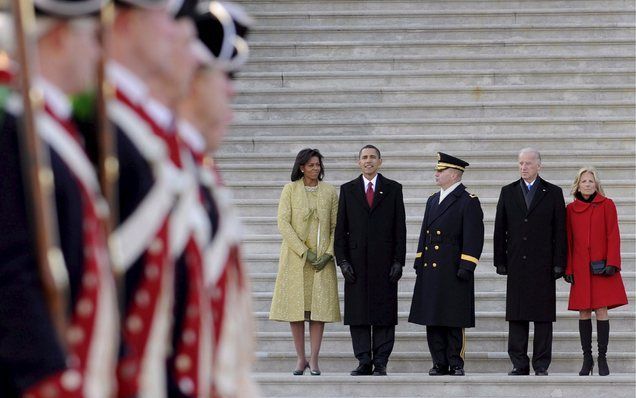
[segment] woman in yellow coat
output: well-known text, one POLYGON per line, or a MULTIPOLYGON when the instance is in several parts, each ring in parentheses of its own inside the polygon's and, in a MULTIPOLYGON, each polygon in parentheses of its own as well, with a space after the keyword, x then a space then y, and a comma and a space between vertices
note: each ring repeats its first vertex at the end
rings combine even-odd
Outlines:
POLYGON ((283 239, 280 253, 279 268, 270 313, 270 319, 290 322, 297 358, 297 363, 293 375, 302 375, 308 367, 312 375, 320 375, 318 360, 325 322, 336 322, 341 320, 340 313, 336 271, 333 256, 334 233, 337 216, 338 200, 335 188, 321 181, 324 175, 323 158, 318 149, 303 149, 297 155, 291 176, 292 182, 285 185, 280 198, 278 210, 278 227, 283 239), (304 337, 305 321, 309 321, 311 353, 310 362, 306 360, 304 337))

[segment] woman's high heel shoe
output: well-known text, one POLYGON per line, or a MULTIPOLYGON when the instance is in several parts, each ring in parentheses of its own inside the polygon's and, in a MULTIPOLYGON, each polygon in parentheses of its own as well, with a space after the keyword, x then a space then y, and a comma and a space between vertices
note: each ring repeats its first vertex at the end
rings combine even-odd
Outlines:
POLYGON ((304 375, 305 370, 310 367, 308 362, 306 362, 304 368, 302 369, 297 369, 293 371, 293 375, 297 376, 304 375))
POLYGON ((314 370, 310 368, 310 374, 313 376, 317 376, 321 375, 321 371, 319 370, 314 370))
POLYGON ((584 359, 582 367, 579 373, 580 377, 581 376, 593 375, 593 368, 594 362, 591 353, 587 353, 584 355, 584 359))

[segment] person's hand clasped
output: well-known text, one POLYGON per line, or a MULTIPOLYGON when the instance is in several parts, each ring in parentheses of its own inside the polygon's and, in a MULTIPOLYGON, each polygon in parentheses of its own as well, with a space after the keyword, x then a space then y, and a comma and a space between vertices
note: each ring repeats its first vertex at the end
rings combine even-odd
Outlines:
POLYGON ((507 268, 504 266, 497 266, 496 269, 496 273, 499 275, 507 275, 507 268))
POLYGON ((554 267, 553 270, 553 276, 554 280, 556 280, 564 276, 565 272, 565 271, 563 267, 554 267))
POLYGON ((345 260, 343 260, 339 265, 341 269, 342 274, 344 278, 347 283, 354 283, 356 280, 356 276, 352 265, 345 260))
POLYGON ((318 259, 316 254, 312 251, 311 250, 307 250, 306 255, 306 261, 312 263, 316 262, 317 258, 318 259))
POLYGON ((607 276, 611 276, 615 274, 617 270, 617 267, 612 266, 610 265, 611 266, 606 266, 603 270, 603 275, 607 276))
POLYGON ((389 277, 390 282, 393 283, 397 283, 401 277, 402 275, 402 266, 398 261, 394 262, 390 270, 389 277))
POLYGON ((326 254, 321 255, 317 260, 311 263, 314 268, 317 270, 315 271, 320 271, 330 262, 333 257, 332 255, 328 254, 324 253, 326 254))

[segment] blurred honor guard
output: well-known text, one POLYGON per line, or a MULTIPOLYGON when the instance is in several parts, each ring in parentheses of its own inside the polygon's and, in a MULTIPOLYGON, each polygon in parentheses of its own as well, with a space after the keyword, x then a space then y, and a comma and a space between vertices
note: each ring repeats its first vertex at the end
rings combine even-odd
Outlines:
POLYGON ((119 397, 160 398, 167 396, 167 373, 174 287, 174 259, 170 241, 173 225, 171 215, 179 193, 179 149, 174 131, 174 116, 168 105, 178 88, 173 84, 177 66, 174 57, 174 46, 180 43, 180 30, 169 11, 166 2, 158 0, 117 0, 111 35, 110 61, 106 70, 109 81, 115 86, 115 99, 108 104, 109 117, 115 125, 117 136, 117 152, 120 166, 119 193, 119 222, 110 240, 118 264, 125 275, 125 312, 122 327, 122 344, 117 375, 119 397))
POLYGON ((479 200, 475 195, 468 193, 461 181, 462 175, 468 163, 461 159, 439 152, 435 175, 435 183, 442 189, 428 198, 424 215, 414 267, 417 275, 409 318, 409 322, 426 326, 427 339, 434 366, 428 373, 433 376, 442 375, 464 376, 464 369, 465 336, 464 327, 475 327, 474 283, 474 272, 483 248, 484 238, 483 214, 479 200))
MULTIPOLYGON (((255 397, 260 396, 250 375, 253 358, 253 327, 249 282, 240 258, 239 248, 241 237, 238 218, 230 202, 232 193, 223 185, 211 156, 219 147, 232 118, 231 101, 235 93, 229 76, 247 60, 248 48, 244 38, 252 21, 239 6, 229 3, 200 3, 191 15, 196 25, 198 40, 193 47, 199 59, 199 65, 187 95, 179 106, 179 133, 183 143, 189 148, 191 158, 184 156, 185 162, 198 180, 200 204, 191 206, 192 229, 202 252, 204 284, 212 317, 212 352, 211 391, 213 397, 255 397), (208 232, 202 223, 204 219, 208 221, 208 232), (207 241, 201 241, 207 234, 207 241), (199 214, 202 208, 204 216, 199 214)), ((187 353, 188 345, 180 344, 175 347, 175 370, 180 396, 192 396, 183 387, 188 385, 184 380, 193 379, 188 374, 191 370, 179 366, 183 359, 197 354, 200 359, 203 351, 187 353)), ((178 316, 175 326, 175 337, 180 334, 183 338, 175 340, 180 342, 190 335, 187 320, 180 322, 178 316)), ((205 343, 200 336, 198 344, 203 348, 205 343)))
MULTIPOLYGON (((0 168, 3 174, 0 183, 0 320, 0 396, 5 397, 67 397, 110 398, 114 392, 118 321, 115 290, 106 242, 105 225, 108 209, 101 195, 96 172, 83 147, 84 137, 71 120, 71 106, 68 95, 85 90, 95 83, 95 74, 99 51, 96 16, 101 6, 100 0, 35 0, 38 62, 28 62, 26 42, 22 41, 20 70, 23 94, 33 98, 43 98, 43 104, 33 106, 26 100, 24 108, 16 95, 8 99, 0 127, 0 168), (37 265, 39 259, 50 257, 52 250, 44 254, 34 245, 44 231, 40 230, 42 214, 35 210, 42 204, 30 199, 38 184, 28 185, 26 176, 33 170, 28 151, 37 147, 25 145, 25 137, 29 135, 28 114, 33 115, 36 135, 50 161, 52 176, 45 163, 36 173, 40 180, 48 175, 48 184, 54 181, 55 205, 47 216, 52 220, 52 234, 59 236, 62 256, 48 268, 37 265), (40 72, 30 87, 25 84, 31 66, 40 72), (49 311, 46 306, 53 301, 63 301, 62 312, 49 311), (52 294, 48 270, 57 281, 66 278, 68 288, 62 283, 54 284, 52 294)), ((19 21, 23 35, 16 29, 18 36, 27 37, 31 27, 24 25, 25 19, 14 7, 14 20, 19 21)))

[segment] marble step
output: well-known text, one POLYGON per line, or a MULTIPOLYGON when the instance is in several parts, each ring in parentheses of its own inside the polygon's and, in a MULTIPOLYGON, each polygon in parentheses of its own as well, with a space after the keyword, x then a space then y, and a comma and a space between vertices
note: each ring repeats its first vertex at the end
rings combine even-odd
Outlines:
POLYGON ((409 102, 397 103, 330 103, 278 104, 238 104, 233 107, 236 122, 248 121, 323 120, 342 119, 346 117, 358 120, 401 118, 412 119, 425 115, 430 118, 466 118, 553 117, 584 117, 595 118, 616 117, 633 117, 635 102, 631 101, 605 101, 583 102, 564 101, 494 102, 469 102, 413 103, 409 102))
MULTIPOLYGON (((453 86, 457 87, 476 86, 481 87, 519 85, 558 85, 563 83, 580 85, 591 84, 601 85, 634 84, 633 67, 611 67, 607 68, 591 68, 584 70, 576 68, 561 68, 554 70, 517 69, 511 70, 484 69, 474 70, 405 71, 383 70, 334 71, 264 72, 241 72, 237 74, 237 88, 270 88, 281 87, 310 89, 321 87, 360 88, 358 87, 374 88, 390 86, 419 85, 436 86, 453 86)), ((631 52, 622 51, 618 54, 597 54, 601 56, 634 56, 631 52)), ((275 49, 268 49, 264 56, 273 56, 275 49)))
MULTIPOLYGON (((507 323, 505 320, 505 311, 479 311, 475 313, 476 323, 476 330, 483 331, 502 331, 507 330, 507 323)), ((633 326, 636 318, 636 314, 632 311, 622 311, 618 308, 610 311, 612 332, 629 332, 634 330, 633 326)), ((257 332, 284 332, 289 331, 289 323, 269 320, 269 312, 254 312, 257 332)), ((557 321, 553 324, 554 331, 578 331, 579 312, 571 311, 559 311, 557 314, 557 321)), ((414 324, 408 322, 408 311, 398 313, 398 324, 395 331, 406 332, 422 331, 423 326, 414 324)), ((349 327, 340 323, 333 323, 329 325, 329 331, 348 331, 349 327)), ((630 352, 629 354, 636 358, 636 353, 630 352)))
MULTIPOLYGON (((568 86, 542 85, 544 86, 513 86, 469 87, 443 87, 431 88, 424 86, 388 87, 382 88, 315 88, 311 90, 292 88, 269 88, 265 89, 249 88, 238 89, 235 104, 270 104, 315 102, 320 103, 336 102, 345 103, 378 103, 411 102, 418 103, 427 102, 470 101, 621 101, 634 99, 635 87, 627 85, 590 85, 568 86)), ((634 65, 635 58, 627 57, 623 60, 609 59, 608 63, 614 64, 622 62, 634 65)), ((351 59, 340 61, 345 65, 349 65, 353 68, 359 68, 351 59)), ((482 61, 490 65, 497 62, 494 58, 482 61)), ((413 61, 419 69, 423 60, 417 59, 413 61)), ((532 61, 533 59, 519 59, 525 65, 532 61)), ((459 59, 456 64, 463 66, 467 60, 459 59)), ((299 69, 306 70, 309 65, 301 65, 299 69)), ((540 59, 538 63, 545 64, 547 59, 540 59)), ((280 62, 288 66, 288 60, 280 62)), ((272 65, 271 61, 263 63, 267 65, 272 65)), ((400 60, 396 65, 404 65, 400 60)), ((572 62, 582 63, 581 59, 572 62)), ((395 62, 393 59, 386 62, 395 62)), ((471 65, 476 61, 471 60, 471 65)), ((317 68, 312 65, 312 70, 317 68)))
MULTIPOLYGON (((469 351, 486 352, 506 352, 508 335, 507 328, 503 331, 482 331, 471 328, 466 330, 466 346, 469 351)), ((290 330, 278 332, 261 332, 257 334, 257 347, 259 351, 271 353, 276 352, 289 352, 293 347, 293 340, 290 330)), ((346 353, 352 350, 351 337, 349 331, 331 331, 331 324, 326 324, 321 349, 327 352, 341 352, 346 353)), ((396 332, 395 350, 402 352, 421 352, 427 349, 425 327, 420 330, 412 332, 396 332)), ((577 353, 581 351, 580 339, 578 330, 573 331, 555 332, 553 336, 553 350, 557 352, 577 353)), ((636 335, 635 331, 621 332, 612 332, 609 345, 612 352, 634 352, 636 348, 636 335)), ((310 353, 309 335, 307 331, 305 336, 306 346, 306 352, 310 353)), ((595 331, 592 336, 595 356, 597 351, 596 346, 597 337, 595 331)), ((534 333, 530 332, 530 339, 534 339, 534 333)), ((593 320, 593 330, 597 329, 593 320)))
POLYGON ((411 397, 428 398, 451 397, 489 398, 500 397, 520 397, 534 398, 541 397, 578 398, 584 396, 603 398, 633 398, 636 392, 636 383, 633 373, 621 373, 603 377, 595 376, 582 378, 573 371, 562 373, 551 372, 548 377, 507 377, 503 371, 501 374, 469 372, 465 377, 444 376, 432 377, 425 374, 430 366, 427 364, 424 369, 419 369, 414 373, 396 373, 383 377, 352 377, 342 372, 325 372, 319 377, 302 377, 292 376, 289 369, 283 372, 273 373, 269 370, 264 373, 256 373, 254 377, 261 387, 264 397, 320 397, 324 398, 345 397, 411 397))
POLYGON ((298 57, 315 56, 325 56, 370 55, 385 56, 410 54, 414 55, 489 54, 499 54, 504 55, 519 54, 561 55, 565 50, 573 54, 590 54, 612 56, 634 54, 634 38, 625 39, 611 38, 606 39, 580 38, 573 39, 565 38, 528 39, 508 38, 504 40, 483 39, 445 40, 395 40, 391 37, 387 37, 382 40, 359 40, 309 41, 300 42, 292 41, 259 41, 253 38, 250 42, 250 52, 254 57, 265 56, 294 56, 298 57))
MULTIPOLYGON (((494 271, 494 266, 483 264, 477 268, 474 275, 475 283, 475 292, 506 292, 506 276, 497 275, 494 271)), ((276 272, 267 273, 257 272, 250 272, 252 292, 273 292, 276 278, 276 272)), ((403 275, 398 284, 398 292, 412 293, 415 283, 415 272, 412 267, 412 262, 405 267, 403 275)), ((636 271, 622 271, 621 274, 625 289, 628 291, 632 291, 636 290, 636 271)), ((556 282, 556 292, 569 292, 571 286, 561 279, 556 282)), ((338 292, 344 292, 344 281, 338 270, 338 292)))
MULTIPOLYGON (((506 21, 464 21, 460 19, 451 21, 420 21, 417 17, 409 18, 402 17, 399 21, 393 22, 391 16, 370 16, 366 18, 367 24, 360 23, 362 18, 332 16, 332 20, 315 21, 316 15, 310 14, 304 17, 305 24, 297 18, 281 19, 279 23, 271 18, 263 20, 269 25, 258 24, 251 33, 261 42, 268 41, 289 41, 304 42, 348 40, 426 40, 430 41, 443 40, 462 40, 468 37, 474 40, 513 39, 541 40, 559 38, 566 40, 582 38, 591 39, 628 39, 634 36, 634 25, 629 21, 630 12, 626 11, 618 14, 614 14, 604 22, 599 21, 604 15, 597 15, 598 20, 587 21, 583 19, 570 22, 566 20, 571 14, 564 16, 565 21, 517 23, 506 21), (378 22, 378 25, 369 23, 369 17, 378 22), (394 23, 399 23, 400 28, 396 29, 394 23)), ((422 19, 426 20, 428 15, 422 15, 422 19)), ((493 17, 490 13, 486 18, 493 17)))
MULTIPOLYGON (((506 373, 512 368, 510 360, 506 351, 484 352, 470 351, 470 347, 465 354, 465 369, 468 374, 483 373, 497 373, 501 377, 507 377, 506 373)), ((387 372, 395 374, 421 372, 427 374, 432 364, 426 341, 422 341, 422 345, 420 349, 414 352, 398 351, 397 341, 387 367, 387 372)), ((258 351, 254 368, 256 372, 291 372, 296 361, 296 353, 291 351, 283 352, 266 352, 258 351)), ((353 355, 352 348, 345 352, 332 352, 325 350, 321 350, 320 357, 320 369, 325 371, 325 375, 332 375, 340 373, 346 375, 357 366, 358 362, 353 355)), ((577 375, 582 363, 582 354, 578 352, 559 352, 553 346, 552 360, 549 370, 554 373, 567 373, 577 375)), ((635 372, 636 353, 632 352, 615 352, 609 351, 607 355, 610 371, 614 369, 623 372, 635 372)))

